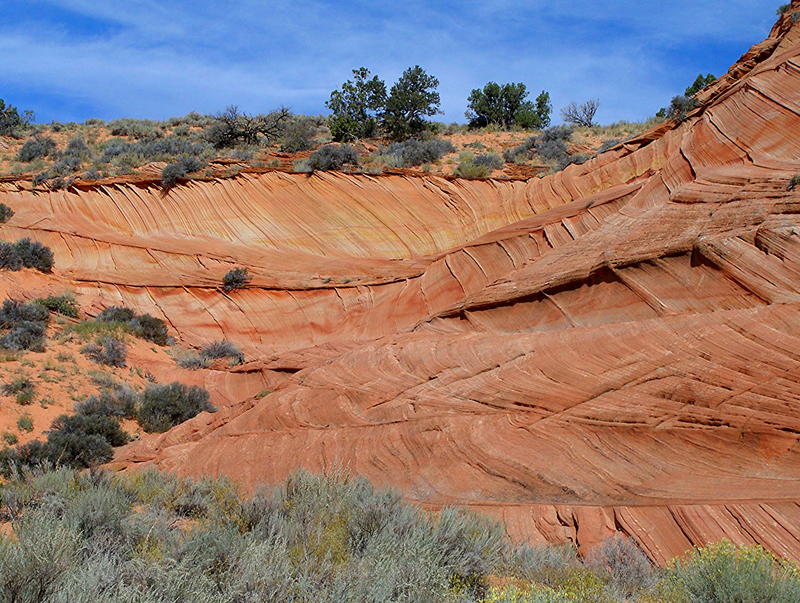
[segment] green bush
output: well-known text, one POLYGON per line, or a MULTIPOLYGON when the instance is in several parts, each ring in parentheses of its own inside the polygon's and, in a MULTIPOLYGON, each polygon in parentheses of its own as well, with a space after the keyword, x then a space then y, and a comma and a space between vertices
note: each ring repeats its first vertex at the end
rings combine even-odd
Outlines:
POLYGON ((693 83, 685 90, 684 95, 687 97, 691 97, 718 79, 714 75, 710 73, 704 76, 701 72, 697 77, 693 83))
POLYGON ((311 155, 308 160, 308 166, 313 171, 319 170, 320 171, 341 170, 346 165, 358 166, 358 156, 356 150, 350 145, 346 144, 332 145, 325 145, 311 155))
POLYGON ((559 163, 558 167, 562 170, 568 166, 574 164, 583 164, 591 158, 587 154, 580 154, 569 155, 564 157, 559 163))
POLYGON ((54 259, 52 251, 47 247, 37 241, 32 241, 28 238, 24 238, 14 243, 0 242, 0 269, 17 271, 24 267, 29 268, 34 268, 42 272, 50 273, 54 264, 54 259))
POLYGON ((163 135, 163 131, 159 122, 148 120, 125 118, 121 118, 108 123, 108 128, 112 136, 125 136, 139 139, 154 138, 163 135))
POLYGON ((48 310, 35 303, 30 302, 24 303, 16 300, 6 299, 0 307, 0 328, 12 328, 24 322, 48 322, 49 316, 48 310))
POLYGON ((504 162, 499 155, 492 153, 478 154, 473 161, 475 165, 487 167, 490 170, 495 170, 504 167, 504 162))
POLYGON ((137 336, 141 338, 161 346, 167 345, 168 339, 168 329, 164 321, 148 314, 144 314, 135 317, 129 323, 133 333, 137 336))
POLYGON ((80 351, 96 362, 109 366, 116 367, 124 367, 126 362, 127 354, 127 347, 123 341, 111 336, 98 337, 97 342, 85 345, 80 351))
POLYGON ((123 139, 113 138, 103 142, 100 146, 102 153, 98 159, 101 163, 111 162, 118 172, 127 172, 145 163, 156 161, 171 161, 180 157, 193 157, 201 161, 209 156, 213 150, 209 144, 201 141, 191 140, 183 136, 171 135, 163 138, 157 138, 142 140, 135 142, 127 142, 123 139))
POLYGON ((423 118, 434 115, 439 111, 440 101, 440 96, 437 90, 439 83, 438 79, 426 73, 419 65, 406 69, 398 80, 392 87, 386 100, 385 108, 382 113, 382 126, 389 137, 396 140, 403 140, 413 137, 418 136, 428 128, 429 123, 423 118))
POLYGON ((98 414, 86 414, 80 413, 72 416, 62 415, 53 422, 44 445, 44 456, 53 465, 83 468, 90 467, 109 461, 113 455, 113 447, 127 443, 128 437, 120 427, 119 420, 115 417, 98 414))
POLYGON ((3 385, 3 392, 8 395, 16 394, 22 391, 34 389, 34 384, 28 377, 18 377, 11 382, 3 385))
POLYGON ((504 156, 505 161, 519 163, 531 158, 534 152, 549 161, 562 162, 567 156, 567 144, 575 128, 567 125, 548 127, 538 136, 529 138, 519 145, 505 151, 504 156))
POLYGON ((14 272, 22 269, 22 259, 17 252, 17 249, 13 243, 7 243, 4 241, 0 241, 0 270, 10 270, 14 272))
POLYGON ((38 322, 22 321, 3 335, 0 339, 0 347, 5 349, 18 351, 25 350, 37 351, 38 352, 44 351, 44 346, 46 331, 46 324, 38 322))
POLYGON ((20 405, 28 405, 32 403, 35 395, 35 385, 28 377, 18 377, 11 382, 4 385, 3 388, 3 392, 7 395, 14 395, 16 402, 20 405))
POLYGON ((10 207, 4 203, 0 203, 0 224, 7 222, 14 215, 14 211, 10 207))
POLYGON ((686 119, 689 112, 696 108, 697 104, 697 100, 695 98, 684 96, 675 96, 671 101, 669 108, 666 111, 666 117, 674 120, 680 123, 686 119))
MULTIPOLYGON (((35 577, 36 590, 46 598, 56 592, 62 601, 284 601, 482 601, 488 595, 488 573, 502 566, 505 549, 510 548, 498 524, 461 511, 448 509, 435 516, 405 503, 397 492, 374 490, 365 480, 339 476, 321 477, 297 472, 279 486, 242 499, 232 485, 221 480, 191 481, 152 471, 117 475, 61 470, 10 479, 6 490, 15 518, 15 537, 2 540, 0 559, 26 559, 17 548, 36 542, 36 555, 5 570, 9 585, 30 584, 18 576, 35 577), (181 525, 180 516, 195 519, 187 526, 181 525), (59 557, 52 550, 65 550, 59 557)), ((32 596, 30 590, 14 590, 15 596, 32 596)), ((12 596, 6 588, 0 596, 12 596)))
POLYGON ((386 84, 376 76, 370 77, 370 71, 364 67, 353 70, 354 79, 345 82, 340 89, 332 92, 326 105, 332 112, 327 123, 334 141, 341 142, 349 142, 357 139, 374 137, 378 134, 379 120, 386 103, 386 84))
POLYGON ((45 298, 38 298, 32 301, 48 309, 48 311, 74 318, 79 317, 79 308, 74 298, 70 293, 58 296, 49 296, 45 298))
POLYGON ((124 323, 129 322, 134 319, 136 315, 134 311, 124 306, 111 306, 102 310, 95 319, 100 322, 115 322, 124 323))
POLYGON ((12 450, 0 451, 0 472, 7 477, 13 475, 15 471, 30 469, 43 466, 63 466, 81 468, 91 467, 109 461, 113 454, 113 448, 127 443, 129 437, 121 430, 119 418, 133 418, 139 396, 123 386, 96 396, 91 396, 76 406, 76 414, 59 416, 52 424, 44 442, 36 440, 12 450))
POLYGON ((604 152, 620 144, 624 140, 620 139, 611 139, 602 143, 600 147, 597 152, 599 154, 604 152))
POLYGON ((530 158, 536 145, 538 137, 530 137, 522 143, 510 149, 505 150, 503 156, 505 161, 511 163, 520 163, 530 158))
POLYGON ((282 152, 294 153, 311 149, 314 145, 314 139, 317 134, 318 129, 316 124, 313 119, 296 117, 286 127, 281 145, 282 152))
POLYGON ((0 308, 0 331, 6 331, 0 338, 0 347, 13 350, 26 350, 43 351, 47 324, 49 320, 49 313, 47 309, 38 304, 32 302, 24 303, 14 300, 5 300, 0 308))
POLYGON ((795 565, 778 559, 760 546, 738 546, 727 540, 703 549, 696 550, 684 559, 678 559, 672 564, 670 581, 685 595, 687 601, 720 602, 800 601, 800 572, 795 565))
POLYGON ((165 322, 148 314, 138 315, 132 310, 123 306, 110 306, 102 311, 97 317, 97 322, 119 325, 122 329, 131 333, 138 337, 162 346, 168 343, 168 330, 165 322))
POLYGON ((181 178, 185 178, 190 173, 196 172, 205 167, 204 163, 194 157, 182 157, 177 161, 169 164, 163 168, 161 176, 162 180, 162 188, 167 189, 171 188, 176 185, 181 178))
POLYGON ((795 190, 799 185, 800 187, 800 174, 795 174, 790 180, 787 186, 787 191, 791 191, 795 190))
POLYGON ((460 163, 455 170, 454 175, 460 178, 475 179, 483 179, 489 177, 491 170, 488 166, 475 163, 474 158, 460 163))
POLYGON ((455 147, 448 141, 435 138, 425 140, 412 139, 402 142, 392 142, 387 149, 380 151, 380 155, 390 155, 394 157, 394 164, 400 167, 410 167, 438 161, 444 155, 450 153, 455 152, 455 147))
POLYGON ((30 162, 40 158, 44 158, 53 155, 56 150, 56 144, 54 140, 49 137, 36 136, 27 140, 22 146, 18 152, 17 157, 17 161, 30 162))
POLYGON ((54 259, 52 251, 47 247, 37 241, 33 241, 26 237, 16 242, 15 246, 16 251, 22 262, 22 265, 27 268, 34 268, 42 272, 50 273, 54 264, 54 259))
POLYGON ((468 108, 465 114, 468 119, 470 128, 479 128, 491 125, 495 125, 507 129, 515 125, 529 129, 546 127, 550 122, 550 115, 552 110, 549 93, 543 90, 534 103, 526 99, 529 93, 524 83, 509 83, 501 85, 494 82, 489 82, 481 89, 473 89, 468 98, 468 108))
POLYGON ((207 368, 211 365, 211 359, 207 357, 202 356, 198 353, 181 350, 172 353, 173 358, 178 366, 190 370, 197 370, 207 368))
POLYGON ((29 111, 24 111, 21 115, 17 108, 9 104, 6 104, 3 99, 0 99, 0 135, 13 137, 17 138, 21 137, 23 131, 29 128, 30 123, 33 119, 33 113, 29 111))
POLYGON ((22 406, 26 406, 32 404, 35 394, 34 390, 25 390, 27 391, 22 391, 16 394, 15 399, 16 403, 22 406))
MULTIPOLYGON (((95 413, 79 413, 71 416, 62 415, 53 422, 49 434, 59 433, 63 434, 92 435, 102 436, 110 445, 116 447, 127 443, 128 437, 121 429, 117 417, 95 413)), ((84 466, 90 466, 94 463, 88 463, 84 466)), ((52 442, 50 437, 47 442, 52 442)))
POLYGON ((99 394, 90 396, 75 406, 75 412, 79 414, 89 415, 91 414, 131 419, 135 418, 136 410, 140 397, 136 392, 125 386, 120 387, 118 386, 102 392, 99 394))
POLYGON ((223 291, 228 292, 246 287, 247 285, 252 279, 247 268, 238 267, 229 271, 224 275, 222 283, 223 283, 223 291))
POLYGON ((200 350, 199 355, 202 359, 211 360, 225 358, 230 358, 233 363, 239 363, 243 362, 243 355, 236 345, 226 340, 221 340, 206 345, 200 350))
MULTIPOLYGON (((244 498, 233 484, 220 479, 190 480, 152 470, 118 473, 61 469, 10 474, 3 488, 3 512, 13 520, 14 536, 0 535, 0 601, 226 601, 431 601, 545 603, 593 602, 744 603, 797 601, 797 567, 777 560, 760 548, 714 545, 656 575, 663 580, 654 590, 646 586, 653 580, 649 573, 625 595, 611 576, 620 559, 609 551, 597 569, 580 561, 571 547, 512 545, 498 523, 454 508, 433 514, 406 503, 398 492, 374 489, 366 480, 337 474, 322 477, 298 471, 276 487, 259 489, 255 495, 244 498), (491 587, 490 576, 510 578, 515 586, 491 587)), ((29 460, 41 457, 41 445, 19 447, 20 454, 29 460)), ((626 552, 621 557, 623 567, 631 563, 626 552)))
POLYGON ((163 432, 191 418, 204 411, 213 412, 217 410, 210 404, 208 392, 197 386, 187 386, 176 381, 168 385, 154 385, 147 388, 144 393, 137 412, 137 420, 144 430, 148 432, 163 432))
POLYGON ((69 156, 76 157, 82 160, 88 160, 91 155, 91 151, 85 140, 82 136, 75 136, 70 139, 64 152, 64 156, 69 156))
POLYGON ((17 426, 21 431, 29 432, 33 430, 33 423, 32 418, 28 415, 23 415, 18 418, 17 422, 17 426))

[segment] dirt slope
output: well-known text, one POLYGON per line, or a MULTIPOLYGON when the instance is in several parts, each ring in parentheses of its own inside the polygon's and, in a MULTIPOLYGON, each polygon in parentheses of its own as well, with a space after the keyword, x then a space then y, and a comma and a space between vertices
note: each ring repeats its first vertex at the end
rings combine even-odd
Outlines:
POLYGON ((278 480, 299 466, 317 470, 344 465, 378 483, 400 487, 410 499, 433 506, 457 502, 504 518, 515 537, 576 543, 584 550, 617 529, 629 534, 658 562, 720 537, 762 544, 789 558, 800 559, 800 191, 787 191, 787 183, 800 168, 800 28, 787 12, 765 41, 753 47, 724 77, 700 95, 700 105, 680 124, 670 122, 561 173, 525 181, 454 181, 431 177, 269 173, 179 186, 165 195, 157 187, 122 183, 65 192, 32 192, 12 183, 0 184, 0 198, 17 212, 3 230, 3 239, 32 235, 55 250, 57 286, 69 285, 89 309, 120 302, 166 319, 182 342, 192 345, 226 337, 256 360, 206 385, 223 389, 230 404, 214 415, 204 414, 162 435, 146 436, 118 452, 115 467, 158 466, 191 475, 224 474, 250 485, 278 480), (238 264, 256 275, 249 288, 224 295, 217 287, 223 274, 238 264), (253 397, 267 383, 272 394, 253 397))

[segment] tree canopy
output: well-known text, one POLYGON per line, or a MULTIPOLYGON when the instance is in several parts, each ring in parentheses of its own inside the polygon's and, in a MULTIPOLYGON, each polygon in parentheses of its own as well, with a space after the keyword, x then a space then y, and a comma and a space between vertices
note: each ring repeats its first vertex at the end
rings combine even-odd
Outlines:
POLYGON ((328 121, 332 136, 335 141, 345 142, 361 138, 371 137, 377 134, 379 123, 379 117, 385 106, 387 97, 385 83, 376 76, 370 77, 370 70, 364 67, 353 70, 353 79, 345 82, 340 89, 332 92, 326 106, 333 112, 328 121))
POLYGON ((0 135, 15 136, 18 134, 18 130, 27 127, 34 118, 33 112, 25 111, 21 114, 17 108, 9 104, 7 106, 3 99, 0 99, 0 135))
POLYGON ((405 70, 399 79, 391 88, 382 117, 383 128, 389 137, 400 140, 418 135, 424 131, 427 126, 424 117, 434 115, 438 113, 441 101, 438 91, 439 80, 435 77, 426 73, 424 69, 417 65, 405 70))
POLYGON ((467 99, 468 109, 465 114, 469 122, 470 127, 483 127, 491 124, 498 125, 506 129, 516 125, 527 128, 541 128, 549 125, 552 108, 548 92, 544 91, 537 97, 535 104, 526 99, 529 93, 525 84, 521 83, 508 83, 501 85, 495 82, 489 82, 481 89, 473 89, 467 99))
POLYGON ((690 97, 694 95, 701 90, 710 84, 714 82, 717 78, 713 74, 709 73, 704 76, 701 72, 697 77, 691 86, 687 87, 684 94, 685 96, 690 97))

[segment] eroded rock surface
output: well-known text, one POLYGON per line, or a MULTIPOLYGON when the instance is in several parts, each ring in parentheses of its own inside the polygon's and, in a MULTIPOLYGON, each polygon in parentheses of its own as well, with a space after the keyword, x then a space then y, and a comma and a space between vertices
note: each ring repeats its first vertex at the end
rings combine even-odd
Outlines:
POLYGON ((191 475, 224 474, 247 485, 280 480, 297 467, 321 470, 344 466, 426 505, 462 504, 501 517, 514 537, 553 542, 572 540, 585 550, 617 529, 630 535, 658 563, 720 537, 760 543, 786 557, 800 559, 800 190, 786 190, 800 163, 800 27, 787 15, 722 78, 700 95, 700 105, 681 123, 670 122, 553 176, 516 181, 464 181, 425 177, 271 173, 179 186, 165 195, 155 187, 123 183, 70 192, 34 193, 10 183, 0 184, 0 198, 17 212, 2 237, 34 236, 55 250, 56 271, 48 286, 69 284, 89 308, 119 303, 163 317, 186 344, 226 338, 240 345, 252 362, 206 384, 223 389, 226 407, 120 449, 114 464, 121 468, 153 465, 191 475), (247 289, 225 294, 217 287, 223 274, 233 266, 246 266, 255 277, 247 289), (252 395, 267 383, 271 394, 252 395))

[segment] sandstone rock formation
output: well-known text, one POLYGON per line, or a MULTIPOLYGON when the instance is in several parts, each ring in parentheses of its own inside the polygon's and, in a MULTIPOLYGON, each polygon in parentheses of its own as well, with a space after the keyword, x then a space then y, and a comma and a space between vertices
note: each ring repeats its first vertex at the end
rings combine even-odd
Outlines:
MULTIPOLYGON (((224 474, 247 485, 280 480, 299 466, 318 471, 343 466, 426 505, 462 504, 503 518, 514 537, 553 542, 572 540, 584 551, 617 529, 629 535, 658 563, 720 537, 763 544, 784 557, 800 558, 800 190, 787 191, 788 180, 800 169, 800 29, 787 12, 765 41, 755 46, 699 97, 700 103, 681 123, 667 122, 588 161, 542 179, 465 181, 422 176, 270 173, 182 185, 165 194, 155 187, 122 182, 66 192, 31 192, 10 182, 0 184, 0 199, 16 210, 2 237, 34 236, 55 250, 57 274, 41 287, 68 284, 89 308, 121 303, 165 318, 183 342, 197 344, 224 337, 237 343, 253 361, 206 383, 225 408, 120 449, 113 465, 121 468, 153 465, 191 475, 224 474), (247 289, 225 294, 217 287, 223 274, 233 266, 246 266, 255 277, 247 289)), ((9 291, 24 276, 3 277, 9 291)))

